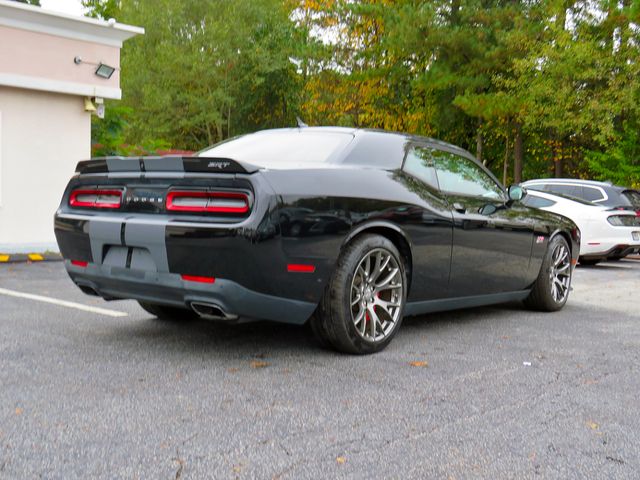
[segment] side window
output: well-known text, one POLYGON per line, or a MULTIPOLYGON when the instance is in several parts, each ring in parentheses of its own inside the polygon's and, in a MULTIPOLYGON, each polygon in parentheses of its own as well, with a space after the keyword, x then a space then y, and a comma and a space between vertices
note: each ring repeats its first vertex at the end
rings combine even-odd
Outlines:
POLYGON ((590 202, 601 200, 604 198, 601 191, 599 189, 591 187, 585 186, 583 188, 583 198, 588 201, 592 201, 590 202))
POLYGON ((582 187, 578 185, 571 185, 566 187, 567 189, 567 195, 577 198, 582 199, 584 198, 582 187))
POLYGON ((571 187, 564 185, 548 184, 547 186, 546 184, 544 190, 553 193, 555 193, 563 195, 568 195, 571 187))
POLYGON ((526 196, 522 199, 522 203, 528 207, 539 208, 549 207, 557 203, 551 200, 535 196, 530 194, 526 196))
POLYGON ((480 197, 491 198, 504 198, 504 194, 502 190, 498 185, 482 168, 472 161, 468 159, 455 154, 433 149, 432 153, 437 174, 438 182, 442 191, 457 194, 480 197))
POLYGON ((412 147, 407 154, 403 168, 404 171, 417 178, 435 189, 438 189, 438 183, 434 165, 433 150, 428 148, 418 147, 412 147))

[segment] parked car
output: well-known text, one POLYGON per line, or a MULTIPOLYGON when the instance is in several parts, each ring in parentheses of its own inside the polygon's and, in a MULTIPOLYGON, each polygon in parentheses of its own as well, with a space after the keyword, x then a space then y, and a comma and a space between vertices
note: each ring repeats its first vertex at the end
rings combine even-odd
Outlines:
POLYGON ((70 277, 84 292, 108 299, 136 299, 145 310, 160 317, 185 317, 191 312, 203 317, 232 321, 260 319, 299 324, 309 321, 313 331, 323 344, 344 352, 369 353, 383 349, 395 335, 405 315, 522 300, 531 308, 552 312, 563 307, 569 295, 572 271, 579 253, 579 231, 575 223, 562 216, 528 207, 520 203, 524 190, 517 185, 506 191, 489 171, 459 147, 423 137, 377 131, 326 127, 271 130, 242 136, 214 146, 192 157, 106 158, 80 162, 55 215, 55 233, 70 277))
POLYGON ((521 184, 530 190, 538 190, 576 198, 611 208, 624 209, 630 209, 635 211, 640 216, 640 193, 634 189, 613 185, 609 183, 586 180, 550 178, 548 179, 536 179, 527 181, 521 184))
POLYGON ((594 265, 606 259, 616 260, 623 258, 640 247, 640 218, 633 211, 627 210, 612 209, 608 207, 561 195, 532 190, 528 190, 527 195, 523 200, 526 205, 566 216, 578 225, 581 232, 581 241, 579 262, 584 265, 594 265))

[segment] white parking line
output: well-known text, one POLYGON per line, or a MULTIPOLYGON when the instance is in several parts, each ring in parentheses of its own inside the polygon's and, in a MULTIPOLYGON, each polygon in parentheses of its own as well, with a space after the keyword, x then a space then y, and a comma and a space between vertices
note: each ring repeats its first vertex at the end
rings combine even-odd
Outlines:
POLYGON ((7 289, 0 288, 0 294, 15 297, 28 299, 48 303, 89 312, 114 317, 121 317, 128 316, 127 313, 118 311, 89 306, 73 302, 66 301, 44 296, 25 293, 7 289))

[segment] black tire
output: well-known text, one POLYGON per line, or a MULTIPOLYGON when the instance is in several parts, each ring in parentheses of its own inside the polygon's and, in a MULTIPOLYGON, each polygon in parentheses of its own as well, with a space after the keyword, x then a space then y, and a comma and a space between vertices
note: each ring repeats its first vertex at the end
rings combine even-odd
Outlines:
POLYGON ((527 307, 536 310, 550 312, 560 310, 565 304, 568 298, 571 286, 572 269, 571 262, 571 251, 567 242, 562 236, 558 235, 550 240, 539 274, 529 295, 524 302, 527 307), (564 248, 568 256, 568 282, 565 295, 561 300, 556 300, 553 295, 554 271, 554 255, 559 248, 564 248))
MULTIPOLYGON (((381 351, 388 345, 396 334, 402 322, 403 311, 406 300, 407 281, 404 262, 395 245, 388 239, 382 236, 370 234, 365 234, 358 237, 344 248, 338 260, 336 268, 325 291, 318 310, 310 320, 311 329, 323 345, 328 345, 341 352, 352 354, 369 354, 381 351), (391 270, 391 275, 402 284, 388 283, 390 289, 392 284, 399 292, 388 300, 398 304, 392 306, 395 321, 391 321, 392 316, 388 315, 382 320, 388 329, 383 338, 370 340, 357 329, 352 315, 351 294, 356 271, 367 256, 379 253, 392 257, 387 265, 398 265, 391 270)), ((368 309, 361 310, 366 318, 360 316, 364 331, 371 322, 381 317, 374 315, 374 320, 369 317, 368 309)), ((368 303, 375 312, 377 306, 368 303)), ((377 296, 376 302, 382 301, 381 297, 377 296)), ((372 328, 376 332, 377 322, 372 328)))
POLYGON ((197 314, 189 309, 169 306, 146 302, 138 301, 139 305, 146 311, 151 314, 160 319, 167 320, 192 320, 198 318, 197 314))
POLYGON ((316 310, 307 323, 309 330, 317 344, 322 348, 328 350, 333 350, 335 349, 329 339, 329 335, 325 327, 323 319, 320 312, 316 310))
POLYGON ((583 266, 594 266, 598 264, 603 260, 599 259, 584 259, 580 258, 579 260, 579 264, 583 266))

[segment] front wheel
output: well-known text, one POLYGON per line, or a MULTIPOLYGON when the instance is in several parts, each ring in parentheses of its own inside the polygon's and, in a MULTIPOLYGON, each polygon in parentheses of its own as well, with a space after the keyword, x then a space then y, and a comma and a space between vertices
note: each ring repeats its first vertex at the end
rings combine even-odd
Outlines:
POLYGON ((547 251, 539 274, 530 294, 525 301, 525 305, 536 310, 547 311, 556 311, 562 308, 566 302, 570 293, 572 271, 571 262, 572 256, 567 242, 562 236, 555 236, 549 243, 547 251))
POLYGON ((367 354, 382 351, 391 341, 401 324, 406 296, 406 287, 407 283, 404 263, 395 245, 388 238, 377 235, 366 234, 357 238, 345 248, 340 257, 335 271, 326 290, 318 310, 311 320, 313 331, 322 343, 342 352, 354 354, 367 354))

